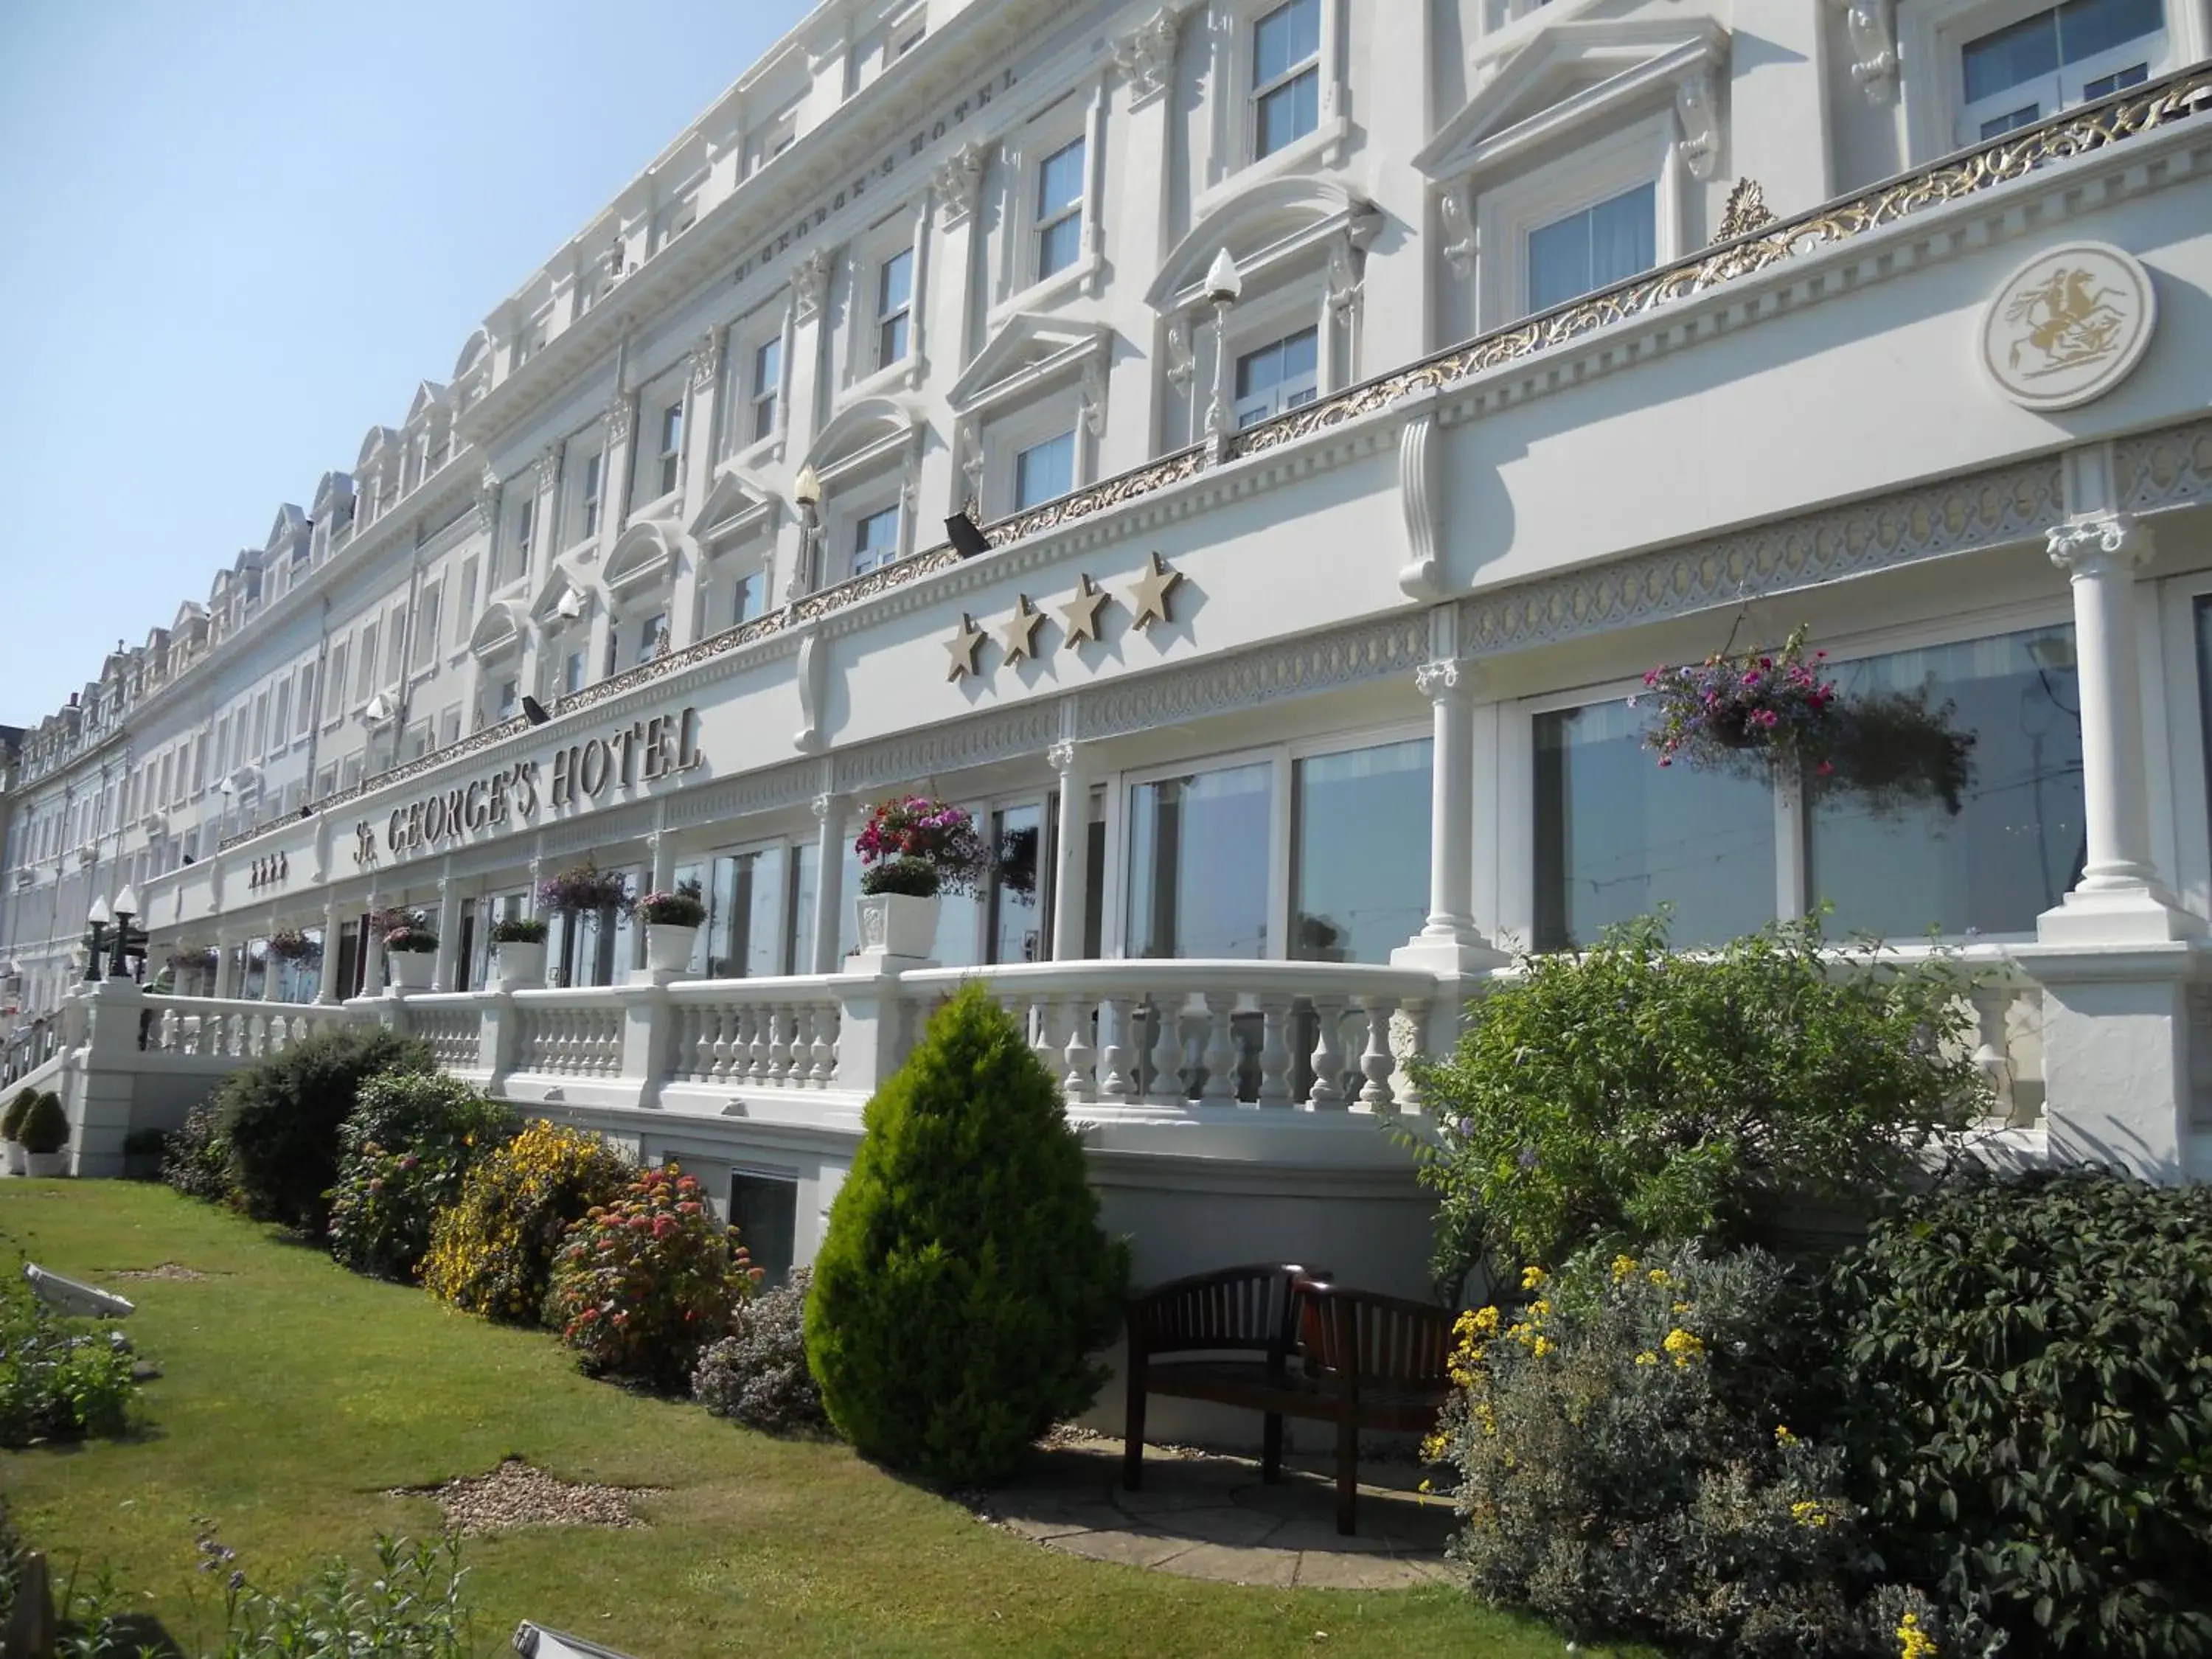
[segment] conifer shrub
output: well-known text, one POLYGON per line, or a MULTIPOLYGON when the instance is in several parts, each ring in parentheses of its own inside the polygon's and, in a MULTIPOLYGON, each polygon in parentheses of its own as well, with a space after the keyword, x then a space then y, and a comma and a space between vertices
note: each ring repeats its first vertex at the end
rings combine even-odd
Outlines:
POLYGON ((595 1207, 612 1204, 635 1174, 635 1166, 622 1152, 596 1134, 536 1119, 467 1172, 459 1202, 436 1214, 422 1278, 430 1292, 463 1310, 516 1324, 535 1324, 542 1322, 554 1262, 568 1228, 595 1207))
POLYGON ((757 1273, 744 1246, 704 1203, 698 1182, 671 1165, 639 1171, 611 1203, 594 1206, 568 1229, 554 1262, 544 1316, 589 1375, 623 1376, 664 1389, 685 1383, 703 1347, 728 1331, 732 1308, 753 1291, 757 1273))
POLYGON ((16 1091, 0 1115, 0 1140, 14 1142, 20 1140, 20 1131, 24 1118, 40 1091, 30 1088, 16 1091))
POLYGON ((18 1138, 27 1152, 36 1155, 48 1155, 64 1151, 69 1141, 70 1127, 64 1107, 58 1095, 50 1090, 35 1094, 19 1126, 18 1138))
POLYGON ((339 1170, 331 1197, 328 1242, 335 1260, 357 1273, 403 1282, 412 1279, 428 1247, 434 1215, 459 1200, 467 1171, 520 1131, 520 1121, 511 1110, 466 1083, 442 1073, 381 1073, 363 1084, 357 1108, 339 1128, 339 1170))
POLYGON ((1877 1546, 1893 1571, 1923 1586, 1954 1619, 1983 1618, 2010 1634, 2005 1654, 2192 1659, 2212 1656, 2212 1187, 2160 1187, 2103 1171, 2079 1169, 2006 1177, 1970 1169, 1894 1207, 1831 1273, 1835 1322, 1848 1345, 1842 1379, 1848 1436, 1877 1546))
POLYGON ((868 1103, 854 1165, 834 1204, 805 1319, 807 1352, 832 1424, 866 1455, 945 1484, 974 1484, 1005 1476, 1045 1428, 1090 1405, 1108 1374, 1091 1357, 1114 1337, 1127 1285, 1127 1248, 1102 1232, 1079 1141, 1067 1124, 1060 1088, 1032 1053, 1018 1024, 973 982, 937 1011, 910 1059, 868 1103))
POLYGON ((327 1223, 329 1191, 337 1176, 340 1126, 355 1111, 362 1084, 382 1073, 434 1069, 428 1047, 377 1025, 348 1025, 319 1032, 226 1079, 216 1099, 234 1187, 247 1212, 320 1238, 327 1223))

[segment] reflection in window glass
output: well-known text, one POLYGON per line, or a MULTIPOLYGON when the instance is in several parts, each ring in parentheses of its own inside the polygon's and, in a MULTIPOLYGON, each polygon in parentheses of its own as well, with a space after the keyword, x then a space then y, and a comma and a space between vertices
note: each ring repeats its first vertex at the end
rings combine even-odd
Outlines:
POLYGON ((1015 463, 1015 510, 1024 510, 1071 492, 1074 486, 1075 434, 1071 431, 1018 453, 1015 463))
POLYGON ((784 854, 779 846, 715 858, 708 891, 709 917, 701 939, 708 957, 702 971, 714 978, 769 976, 780 972, 779 939, 783 888, 784 854))
POLYGON ((795 1176, 778 1173, 739 1170, 732 1174, 729 1212, 731 1226, 745 1243, 753 1266, 762 1270, 763 1288, 778 1287, 788 1279, 794 1259, 798 1188, 795 1176))
POLYGON ((1143 957, 1257 958, 1266 956, 1272 769, 1263 763, 1137 785, 1130 791, 1128 955, 1143 957))
POLYGON ((1431 817, 1431 741, 1425 738, 1299 761, 1293 772, 1291 881, 1293 904, 1289 953, 1295 959, 1382 963, 1423 926, 1427 913, 1431 817))
POLYGON ((1048 882, 1048 828, 1042 806, 1024 803, 993 812, 990 823, 991 843, 1000 860, 990 884, 987 959, 994 963, 1044 960, 1049 954, 1042 902, 1048 882))
POLYGON ((1955 817, 1939 801, 1879 815, 1848 791, 1814 789, 1808 814, 1808 892, 1833 903, 1835 928, 1905 939, 1929 933, 2032 933, 2038 914, 2056 905, 2077 878, 2084 859, 2084 813, 2079 709, 2071 626, 2053 628, 1834 665, 1833 675, 1844 696, 1929 686, 1933 707, 1952 702, 1951 730, 1973 735, 1972 779, 1955 817))
POLYGON ((1317 126, 1321 0, 1292 0, 1259 19, 1254 27, 1254 88, 1255 98, 1255 159, 1267 157, 1317 126))
POLYGON ((1774 808, 1766 782, 1677 767, 1662 770, 1641 742, 1644 716, 1620 701, 1540 715, 1534 721, 1535 843, 1535 948, 1540 951, 1586 948, 1610 925, 1673 905, 1673 941, 1685 947, 1717 944, 1756 929, 1772 919, 1776 886, 1774 808))
POLYGON ((1647 183, 1531 232, 1528 240, 1528 309, 1538 313, 1647 270, 1656 263, 1656 186, 1647 183))
POLYGON ((1040 166, 1036 208, 1038 253, 1036 276, 1040 281, 1073 265, 1080 253, 1082 232, 1081 210, 1085 190, 1086 142, 1079 137, 1045 159, 1040 166))

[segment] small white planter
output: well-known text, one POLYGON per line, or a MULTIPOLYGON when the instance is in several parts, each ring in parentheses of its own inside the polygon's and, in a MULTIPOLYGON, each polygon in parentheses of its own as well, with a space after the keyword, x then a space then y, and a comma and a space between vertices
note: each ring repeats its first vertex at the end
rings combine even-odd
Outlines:
POLYGON ((65 1147, 63 1151, 49 1153, 25 1152, 26 1174, 32 1178, 54 1178, 69 1175, 70 1154, 65 1147))
POLYGON ((27 1174, 27 1150, 21 1142, 10 1140, 4 1143, 4 1166, 8 1174, 16 1176, 27 1174))
POLYGON ((544 986, 545 945, 541 942, 502 941, 495 946, 493 977, 499 989, 537 988, 544 986))
POLYGON ((649 923, 646 927, 646 952, 647 970, 656 973, 684 973, 690 969, 697 928, 694 927, 649 923))
POLYGON ((386 951, 387 980, 391 986, 404 990, 423 991, 430 989, 435 977, 436 951, 410 951, 390 950, 386 951))
POLYGON ((855 900, 860 952, 915 958, 927 958, 933 948, 941 904, 939 896, 920 897, 899 894, 861 895, 855 900))

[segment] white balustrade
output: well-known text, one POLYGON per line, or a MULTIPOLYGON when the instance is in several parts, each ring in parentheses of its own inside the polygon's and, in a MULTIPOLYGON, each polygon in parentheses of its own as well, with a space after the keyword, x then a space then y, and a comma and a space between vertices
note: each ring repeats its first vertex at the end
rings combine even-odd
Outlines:
POLYGON ((669 988, 668 1078, 674 1082, 738 1088, 823 1089, 836 1086, 842 1011, 834 975, 679 982, 669 988))
POLYGON ((624 1010, 612 992, 594 988, 520 992, 514 994, 515 1035, 513 1069, 518 1073, 544 1076, 612 1079, 622 1075, 624 1010))
POLYGON ((349 1017, 340 1009, 309 1005, 229 1000, 149 996, 141 1016, 141 1044, 147 1051, 210 1058, 260 1059, 295 1046, 312 1032, 346 1024, 349 1017))

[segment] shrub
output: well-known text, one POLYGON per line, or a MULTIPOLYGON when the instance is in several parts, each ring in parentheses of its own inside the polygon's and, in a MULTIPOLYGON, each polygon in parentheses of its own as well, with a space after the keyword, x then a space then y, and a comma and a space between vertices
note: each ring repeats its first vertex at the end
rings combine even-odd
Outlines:
POLYGON ((969 1484, 1003 1476, 1043 1429, 1090 1404, 1106 1375, 1089 1357, 1114 1335, 1127 1280, 1127 1247, 1102 1233, 1079 1142, 1068 1126, 1059 1087, 1030 1049, 1022 1030, 978 984, 969 983, 935 1013, 909 1060, 870 1101, 853 1167, 834 1204, 805 1315, 806 1349, 832 1423, 866 1455, 946 1483, 969 1484))
POLYGON ((449 1532, 436 1544, 379 1534, 374 1571, 354 1568, 342 1558, 331 1559, 307 1583, 288 1591, 265 1590, 231 1565, 236 1554, 216 1540, 210 1522, 198 1542, 203 1571, 227 1571, 224 1605, 224 1641, 213 1659, 266 1659, 271 1656, 302 1656, 302 1659, 465 1659, 475 1650, 470 1639, 471 1619, 461 1595, 465 1575, 459 1536, 449 1532))
POLYGON ((1951 1607, 1980 1613, 2013 1634, 2012 1653, 2188 1657, 2212 1653, 2212 1188, 2160 1188, 2090 1170, 2006 1178, 1970 1170, 1895 1208, 1831 1274, 1831 1287, 1852 1335, 1844 1373, 1850 1436, 1883 1553, 1951 1607))
POLYGON ((516 1133, 520 1124, 509 1109, 459 1079, 437 1073, 392 1073, 369 1078, 362 1087, 357 1108, 339 1128, 338 1173, 331 1196, 328 1241, 334 1258, 355 1272, 402 1281, 411 1279, 428 1248, 434 1214, 458 1201, 467 1170, 516 1133))
POLYGON ((635 1171, 623 1154, 597 1135, 535 1120, 467 1173, 459 1203, 437 1213, 421 1271, 423 1282, 437 1297, 466 1310, 516 1323, 541 1322, 553 1263, 567 1228, 594 1207, 614 1202, 635 1171))
POLYGON ((544 1316, 590 1374, 622 1376, 662 1387, 678 1386, 690 1375, 702 1346, 726 1333, 732 1302, 751 1293, 755 1272, 743 1247, 701 1200, 699 1182, 671 1166, 640 1172, 609 1205, 595 1206, 568 1231, 553 1265, 544 1316))
POLYGON ((1671 953, 1663 915, 1615 927, 1586 953, 1524 957, 1524 977, 1486 994, 1449 1060, 1413 1063, 1438 1132, 1434 1141, 1397 1130, 1414 1148, 1424 1182, 1439 1193, 1437 1278, 1453 1285, 1489 1253, 1555 1264, 1578 1249, 1668 1249, 1695 1239, 1741 1243, 1759 1208, 1788 1197, 1864 1203, 1899 1177, 1922 1150, 1985 1110, 1989 1088, 1961 1038, 1971 1018, 1966 976, 1945 959, 1884 963, 1872 945, 1831 951, 1816 920, 1772 925, 1705 957, 1671 953))
POLYGON ((20 1142, 20 1130, 24 1118, 40 1091, 25 1088, 17 1091, 0 1115, 0 1139, 20 1142))
POLYGON ((308 1036, 292 1047, 234 1073, 226 1080, 217 1097, 234 1185, 249 1213, 319 1237, 327 1218, 327 1194, 337 1176, 339 1127, 355 1109, 362 1085, 371 1076, 394 1071, 428 1072, 434 1065, 428 1048, 379 1026, 346 1025, 308 1036))
POLYGON ((17 1138, 27 1152, 37 1156, 60 1152, 68 1145, 70 1127, 64 1107, 58 1096, 52 1091, 41 1091, 33 1097, 18 1127, 17 1138))
POLYGON ((770 1434, 821 1433, 830 1428, 819 1387, 809 1369, 805 1346, 805 1310, 811 1281, 811 1270, 800 1268, 784 1285, 736 1304, 730 1315, 730 1334, 705 1350, 692 1376, 693 1398, 713 1413, 770 1434))
POLYGON ((492 923, 489 935, 490 944, 545 944, 549 933, 549 923, 542 917, 503 917, 492 923))
POLYGON ((186 1196, 222 1203, 234 1197, 228 1141, 222 1130, 221 1114, 214 1100, 204 1102, 188 1111, 183 1124, 165 1143, 161 1170, 161 1180, 186 1196))
POLYGON ((1861 1640, 1855 1583, 1872 1565, 1856 1508, 1845 1496, 1841 1449, 1801 1433, 1814 1405, 1801 1384, 1820 1348, 1802 1312, 1810 1298, 1773 1258, 1755 1250, 1707 1260, 1694 1253, 1577 1266, 1552 1281, 1532 1267, 1522 1282, 1533 1296, 1513 1315, 1489 1306, 1462 1316, 1453 1376, 1462 1386, 1430 1448, 1458 1468, 1457 1508, 1468 1524, 1451 1546, 1482 1597, 1531 1607, 1578 1636, 1605 1633, 1650 1637, 1692 1650, 1786 1656, 1856 1653, 1861 1640))
POLYGON ((0 1446, 21 1448, 41 1440, 72 1440, 119 1434, 127 1425, 133 1390, 132 1363, 127 1341, 118 1330, 98 1328, 92 1322, 63 1317, 38 1299, 21 1279, 11 1274, 0 1282, 0 1446))

